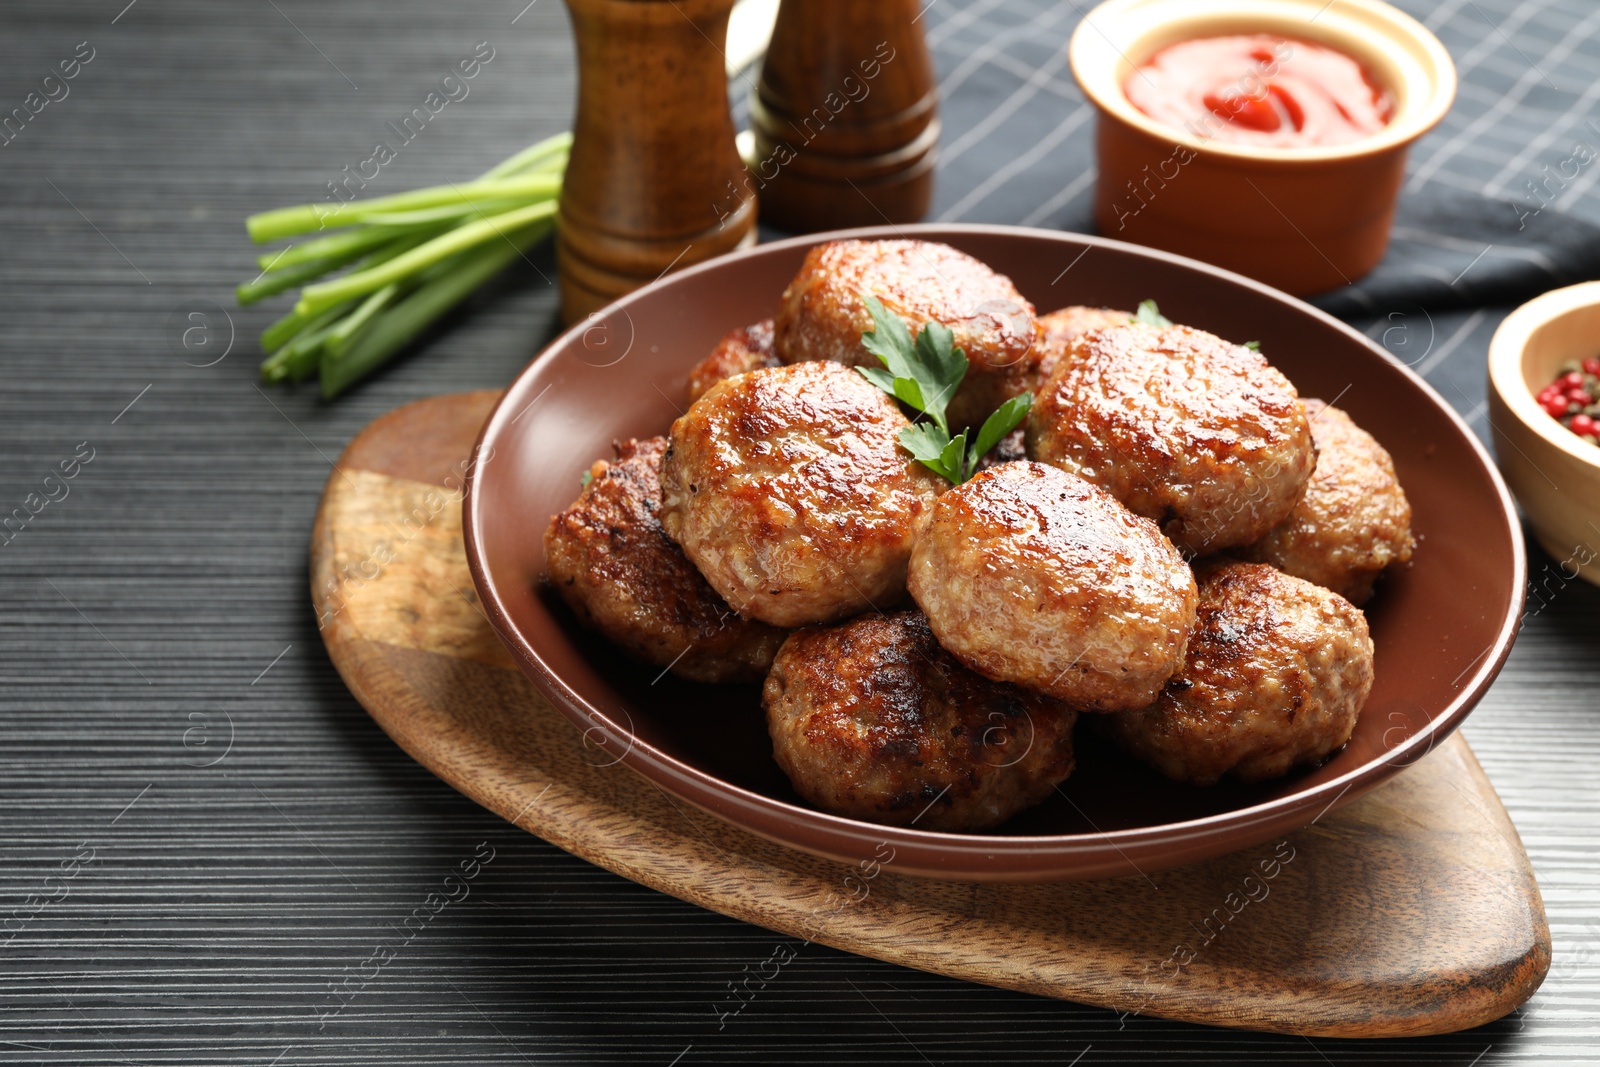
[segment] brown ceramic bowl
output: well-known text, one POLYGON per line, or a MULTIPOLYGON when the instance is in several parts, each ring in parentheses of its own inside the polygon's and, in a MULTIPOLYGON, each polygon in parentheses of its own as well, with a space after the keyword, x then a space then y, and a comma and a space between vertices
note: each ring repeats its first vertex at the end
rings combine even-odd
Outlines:
POLYGON ((1313 821, 1419 759, 1460 722, 1488 688, 1510 649, 1521 607, 1526 561, 1512 503, 1485 451, 1457 417, 1423 382, 1347 325, 1266 286, 1194 261, 1104 239, 1008 227, 910 226, 846 231, 767 244, 684 270, 627 296, 591 323, 563 334, 516 379, 483 430, 464 506, 466 548, 477 590, 498 633, 537 686, 591 740, 671 794, 744 829, 801 850, 853 862, 894 849, 896 871, 955 880, 1053 880, 1115 876, 1191 862, 1256 844, 1313 821), (964 835, 879 826, 818 812, 800 801, 774 762, 756 687, 701 687, 634 663, 582 628, 542 583, 544 530, 551 515, 575 499, 581 473, 619 438, 662 434, 680 411, 687 372, 728 329, 772 316, 780 293, 814 242, 845 236, 878 239, 907 236, 948 242, 1004 272, 1043 310, 1074 303, 1128 307, 1152 297, 1170 317, 1240 341, 1255 339, 1306 395, 1334 399, 1390 449, 1414 507, 1420 546, 1412 566, 1386 579, 1368 610, 1377 647, 1377 681, 1350 745, 1317 770, 1254 786, 1187 787, 1168 782, 1080 732, 1079 768, 1060 794, 993 833, 964 835))
POLYGON ((1558 582, 1579 575, 1600 586, 1600 449, 1578 438, 1539 407, 1533 396, 1553 379, 1563 363, 1600 354, 1600 282, 1588 282, 1548 292, 1515 310, 1498 328, 1488 348, 1490 415, 1499 466, 1529 521, 1541 546, 1556 560, 1563 575, 1547 577, 1558 582))
POLYGON ((1266 281, 1296 295, 1321 292, 1360 278, 1377 264, 1385 250, 1410 144, 1442 119, 1455 96, 1456 76, 1450 57, 1440 42, 1413 18, 1378 0, 1230 0, 1224 3, 1197 3, 1192 0, 1109 0, 1088 12, 1069 45, 1073 74, 1098 111, 1096 225, 1102 234, 1188 255, 1266 281), (1262 148, 1203 137, 1159 123, 1131 105, 1122 88, 1134 68, 1165 45, 1192 38, 1262 32, 1321 43, 1358 59, 1395 97, 1395 116, 1377 135, 1344 145, 1313 148, 1262 148))

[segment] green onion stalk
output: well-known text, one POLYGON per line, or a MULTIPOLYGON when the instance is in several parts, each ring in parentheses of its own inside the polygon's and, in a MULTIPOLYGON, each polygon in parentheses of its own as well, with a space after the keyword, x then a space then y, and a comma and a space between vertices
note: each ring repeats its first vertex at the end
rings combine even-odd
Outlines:
POLYGON ((563 133, 524 149, 476 179, 360 201, 300 205, 253 215, 245 223, 255 243, 304 238, 282 250, 258 257, 259 277, 236 288, 237 301, 243 306, 298 287, 301 292, 292 310, 264 330, 260 341, 267 356, 260 368, 264 382, 299 381, 318 374, 322 397, 330 400, 380 367, 485 282, 552 232, 572 135, 563 133))

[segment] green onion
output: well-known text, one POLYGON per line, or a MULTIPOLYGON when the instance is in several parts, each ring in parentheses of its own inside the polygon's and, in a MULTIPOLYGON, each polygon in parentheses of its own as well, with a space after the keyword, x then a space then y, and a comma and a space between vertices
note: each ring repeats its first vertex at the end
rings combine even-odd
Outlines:
POLYGON ((290 313, 276 321, 263 332, 260 339, 262 349, 272 353, 293 338, 306 323, 307 318, 292 310, 290 313))
POLYGON ((323 396, 330 399, 375 370, 492 276, 551 232, 572 138, 566 132, 522 150, 476 179, 358 201, 300 205, 254 215, 246 220, 248 233, 257 243, 306 235, 307 239, 259 257, 260 277, 236 287, 238 301, 245 305, 297 287, 304 287, 292 310, 263 330, 261 375, 267 382, 298 381, 318 373, 323 396))
MULTIPOLYGON (((428 239, 434 231, 424 228, 397 238, 385 230, 388 243, 363 259, 361 264, 363 268, 378 265, 414 248, 428 239)), ((276 350, 300 332, 313 316, 292 310, 289 315, 277 321, 262 334, 261 341, 263 349, 270 352, 276 350)))
POLYGON ((368 295, 353 312, 341 319, 325 340, 326 351, 330 358, 336 359, 345 354, 374 316, 393 303, 401 295, 401 284, 392 283, 368 295))
POLYGON ((252 216, 246 220, 247 229, 253 240, 259 243, 298 234, 348 226, 364 221, 368 215, 408 211, 496 199, 549 197, 559 193, 561 180, 558 176, 539 174, 476 181, 461 185, 436 186, 369 200, 344 202, 336 205, 310 204, 276 210, 252 216))
POLYGON ((300 381, 309 376, 318 366, 323 341, 348 308, 345 304, 329 309, 309 319, 298 333, 261 365, 262 378, 269 382, 287 380, 300 381))
POLYGON ((509 176, 537 168, 561 156, 564 169, 564 157, 569 153, 572 142, 572 133, 563 132, 527 148, 497 165, 483 175, 486 180, 509 176))
POLYGON ((372 226, 367 228, 342 232, 310 240, 276 252, 257 256, 257 262, 263 271, 275 271, 309 261, 337 257, 340 262, 346 262, 407 232, 404 226, 372 226))
POLYGON ((487 214, 500 213, 535 201, 517 198, 502 198, 414 211, 372 214, 367 217, 368 224, 375 226, 397 226, 404 227, 425 225, 431 223, 447 224, 475 217, 481 212, 487 214))
POLYGON ((323 360, 321 367, 321 392, 324 399, 331 399, 384 363, 412 338, 450 310, 480 285, 522 254, 523 249, 543 238, 551 229, 549 223, 535 226, 506 242, 464 252, 450 262, 450 268, 417 289, 372 326, 348 352, 336 358, 323 360))
POLYGON ((295 309, 311 315, 350 297, 365 294, 431 265, 452 254, 487 241, 504 239, 507 232, 531 223, 553 217, 557 208, 556 202, 551 200, 494 216, 488 216, 460 226, 410 251, 376 267, 348 274, 332 281, 305 287, 295 309))
POLYGON ((236 299, 240 305, 247 305, 318 277, 353 259, 354 255, 343 261, 336 257, 321 258, 294 265, 281 270, 266 271, 257 280, 236 286, 236 299))

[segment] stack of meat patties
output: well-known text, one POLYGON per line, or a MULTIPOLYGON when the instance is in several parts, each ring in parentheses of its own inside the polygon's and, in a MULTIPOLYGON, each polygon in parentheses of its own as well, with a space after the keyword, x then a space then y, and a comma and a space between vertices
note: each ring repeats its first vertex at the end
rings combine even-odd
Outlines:
POLYGON ((1260 781, 1323 761, 1347 743, 1373 682, 1373 647, 1361 605, 1384 570, 1411 558, 1410 509, 1387 452, 1340 409, 1302 397, 1257 349, 1154 316, 1076 306, 1040 316, 1007 278, 953 247, 923 241, 841 241, 815 246, 780 300, 775 320, 735 329, 690 373, 687 411, 663 437, 618 443, 616 459, 596 462, 576 503, 553 517, 545 536, 548 580, 581 619, 638 659, 699 683, 760 682, 774 755, 800 795, 823 810, 865 820, 955 832, 991 829, 1048 796, 1074 769, 1073 732, 1080 718, 1162 773, 1183 782, 1260 781), (905 321, 914 337, 932 321, 948 327, 970 366, 949 406, 951 426, 976 426, 1012 396, 1033 394, 1026 424, 991 450, 974 477, 954 485, 913 458, 899 440, 909 413, 854 368, 880 365, 861 340, 874 326, 868 296, 905 321))

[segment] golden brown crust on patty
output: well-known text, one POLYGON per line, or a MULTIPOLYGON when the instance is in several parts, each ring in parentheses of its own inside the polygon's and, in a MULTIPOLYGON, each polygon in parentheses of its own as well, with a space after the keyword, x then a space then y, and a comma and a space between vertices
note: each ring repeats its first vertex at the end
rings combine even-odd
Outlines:
POLYGON ((909 458, 896 437, 909 424, 895 402, 851 369, 832 363, 805 363, 755 371, 717 384, 673 425, 662 471, 664 526, 719 594, 743 614, 782 627, 830 621, 874 607, 895 605, 903 595, 910 548, 928 521, 941 479, 909 458))
POLYGON ((1230 773, 1247 782, 1282 776, 1296 766, 1319 763, 1347 743, 1373 682, 1373 647, 1363 612, 1335 593, 1262 564, 1222 563, 1200 567, 1200 605, 1184 665, 1150 707, 1103 718, 1099 723, 1129 752, 1173 779, 1207 785, 1230 773))
POLYGON ((1254 541, 1288 517, 1304 492, 1316 458, 1306 414, 1293 386, 1256 352, 1193 328, 1129 325, 1092 331, 1079 337, 1035 399, 1028 422, 1028 454, 1104 487, 1136 513, 1156 520, 1175 544, 1201 555, 1254 541))
POLYGON ((971 363, 966 378, 948 408, 952 428, 979 424, 1005 400, 1032 387, 1038 356, 1034 309, 1009 280, 972 257, 941 243, 921 241, 849 241, 823 243, 810 250, 798 274, 784 291, 775 323, 775 347, 785 363, 823 360, 853 365, 880 365, 861 343, 861 334, 874 328, 863 299, 870 294, 906 321, 914 338, 930 320, 947 326, 971 363))
POLYGON ((709 355, 690 371, 687 387, 687 401, 692 404, 714 385, 723 380, 757 369, 780 365, 774 346, 774 321, 769 319, 760 323, 732 330, 721 339, 709 355))
POLYGON ((664 531, 658 517, 661 504, 659 465, 668 444, 663 437, 621 443, 616 461, 597 461, 590 470, 591 479, 572 506, 553 516, 545 534, 547 578, 581 620, 637 658, 659 666, 671 665, 674 673, 696 682, 752 682, 764 676, 785 635, 782 630, 738 616, 715 592, 664 531))
POLYGON ((1045 798, 1073 769, 1072 731, 1077 713, 1063 703, 976 675, 939 646, 921 613, 907 611, 888 616, 869 614, 832 627, 810 627, 793 633, 779 653, 765 687, 763 700, 776 759, 803 798, 828 811, 869 821, 944 831, 976 831, 992 828, 1045 798))
POLYGON ((1390 454, 1343 411, 1310 398, 1305 403, 1318 455, 1307 491, 1286 520, 1239 553, 1243 558, 1272 565, 1285 572, 1331 589, 1358 605, 1370 598, 1377 577, 1390 565, 1410 561, 1415 543, 1410 529, 1411 507, 1398 480, 1390 454))
POLYGON ((1133 323, 1134 313, 1116 309, 1076 305, 1062 308, 1038 317, 1041 338, 1038 378, 1041 382, 1048 378, 1059 360, 1068 353, 1079 337, 1093 330, 1133 323))
POLYGON ((1111 496, 1078 477, 1038 463, 1020 462, 994 467, 940 496, 931 525, 913 551, 908 587, 943 645, 979 674, 1034 689, 1085 710, 1112 711, 1146 705, 1183 661, 1185 641, 1194 619, 1196 590, 1189 567, 1151 521, 1133 515, 1111 496))

